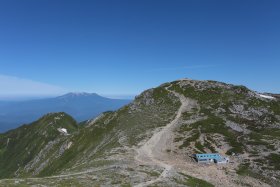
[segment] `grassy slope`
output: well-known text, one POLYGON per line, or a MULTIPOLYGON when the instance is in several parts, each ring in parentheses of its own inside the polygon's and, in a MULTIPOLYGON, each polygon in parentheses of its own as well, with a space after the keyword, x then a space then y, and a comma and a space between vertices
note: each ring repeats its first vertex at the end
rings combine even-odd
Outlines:
MULTIPOLYGON (((110 152, 114 149, 122 147, 119 140, 122 139, 122 144, 130 147, 137 144, 145 138, 150 135, 151 131, 156 128, 165 125, 170 119, 174 118, 175 113, 180 104, 178 99, 172 95, 171 95, 162 87, 160 87, 155 89, 149 90, 140 95, 133 103, 115 112, 110 112, 106 113, 93 124, 81 129, 79 133, 71 138, 73 145, 70 149, 65 152, 60 159, 56 160, 48 167, 41 172, 39 176, 44 176, 58 173, 68 168, 70 168, 76 165, 81 164, 78 168, 74 167, 75 172, 76 171, 82 170, 100 163, 106 165, 106 157, 114 155, 110 152)), ((112 164, 113 161, 108 164, 112 164)))
POLYGON ((78 126, 73 118, 64 113, 58 113, 54 114, 49 114, 36 121, 29 125, 25 125, 1 135, 0 138, 0 177, 3 178, 14 177, 17 170, 23 174, 21 175, 29 175, 23 172, 23 167, 33 159, 50 141, 53 141, 59 137, 64 138, 64 136, 59 133, 57 129, 61 127, 67 129, 69 133, 72 133, 78 129, 78 126), (57 117, 57 120, 53 119, 57 117))

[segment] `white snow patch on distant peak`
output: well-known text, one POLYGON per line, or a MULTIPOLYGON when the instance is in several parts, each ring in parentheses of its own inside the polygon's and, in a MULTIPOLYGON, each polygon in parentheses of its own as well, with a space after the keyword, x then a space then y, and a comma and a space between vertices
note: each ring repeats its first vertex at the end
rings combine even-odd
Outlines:
POLYGON ((274 99, 276 98, 271 96, 260 94, 259 95, 260 97, 268 99, 274 99))

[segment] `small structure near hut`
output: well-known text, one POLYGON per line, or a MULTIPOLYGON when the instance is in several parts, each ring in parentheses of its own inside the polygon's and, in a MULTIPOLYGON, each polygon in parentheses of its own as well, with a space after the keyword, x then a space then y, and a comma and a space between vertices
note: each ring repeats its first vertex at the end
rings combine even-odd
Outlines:
POLYGON ((224 164, 229 163, 229 158, 223 156, 218 153, 206 153, 204 154, 195 154, 194 156, 197 162, 200 163, 209 163, 224 164))

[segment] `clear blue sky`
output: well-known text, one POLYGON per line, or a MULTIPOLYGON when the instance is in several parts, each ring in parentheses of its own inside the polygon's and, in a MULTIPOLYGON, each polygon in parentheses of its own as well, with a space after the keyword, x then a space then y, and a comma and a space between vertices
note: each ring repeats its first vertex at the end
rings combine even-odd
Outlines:
POLYGON ((210 0, 110 0, 95 1, 91 0, 74 1, 70 0, 10 0, 12 1, 0 1, 0 96, 12 94, 17 95, 53 95, 71 91, 80 91, 95 92, 108 95, 135 95, 148 88, 157 86, 162 83, 186 77, 194 79, 208 79, 237 84, 243 84, 254 90, 280 93, 280 1, 276 0, 210 0))

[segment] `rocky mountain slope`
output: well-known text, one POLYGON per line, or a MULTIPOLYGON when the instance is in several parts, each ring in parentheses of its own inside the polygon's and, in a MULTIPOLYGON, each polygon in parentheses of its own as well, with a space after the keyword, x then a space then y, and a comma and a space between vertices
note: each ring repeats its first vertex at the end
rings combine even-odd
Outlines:
POLYGON ((158 87, 145 91, 130 104, 114 112, 107 112, 78 126, 71 117, 63 113, 50 114, 31 124, 0 135, 0 185, 35 185, 58 186, 180 186, 280 186, 280 180, 280 149, 280 102, 278 98, 256 93, 243 86, 238 86, 212 81, 197 81, 185 79, 164 84, 158 87), (225 165, 206 164, 196 164, 191 155, 195 153, 210 153, 217 152, 230 156, 230 163, 225 165), (58 131, 58 128, 64 128, 69 131, 67 135, 58 131))
POLYGON ((0 136, 0 177, 10 177, 25 176, 30 174, 35 175, 37 174, 47 165, 55 158, 63 154, 65 151, 70 146, 71 142, 67 140, 67 134, 59 131, 59 129, 67 128, 67 133, 72 133, 78 130, 78 126, 75 120, 71 117, 64 113, 53 113, 45 116, 31 124, 22 126, 18 129, 12 130, 0 136))
POLYGON ((15 128, 22 124, 29 123, 37 119, 43 115, 50 112, 65 112, 71 115, 75 120, 79 121, 83 121, 97 116, 106 111, 114 110, 118 109, 132 101, 121 99, 111 99, 100 96, 94 93, 69 93, 67 94, 53 98, 42 99, 23 101, 10 101, 0 102, 0 132, 4 132, 13 128, 15 128))

